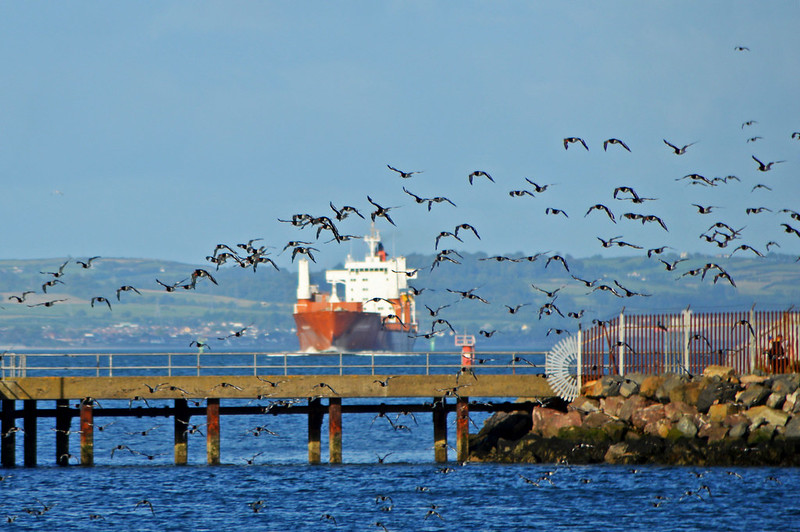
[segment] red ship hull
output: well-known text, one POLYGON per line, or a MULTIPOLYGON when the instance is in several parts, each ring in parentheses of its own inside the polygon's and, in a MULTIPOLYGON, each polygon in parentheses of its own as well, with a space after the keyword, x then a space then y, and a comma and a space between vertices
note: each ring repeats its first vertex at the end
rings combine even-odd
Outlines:
POLYGON ((381 316, 376 313, 339 309, 335 310, 305 311, 294 314, 300 346, 300 350, 313 352, 332 351, 354 352, 359 351, 387 351, 408 352, 413 346, 414 338, 408 336, 413 332, 395 324, 382 325, 381 316))

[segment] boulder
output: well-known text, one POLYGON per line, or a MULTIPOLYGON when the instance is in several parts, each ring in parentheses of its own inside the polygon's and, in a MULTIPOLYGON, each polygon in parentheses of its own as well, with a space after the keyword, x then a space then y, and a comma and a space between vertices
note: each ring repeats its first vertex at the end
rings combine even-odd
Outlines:
POLYGON ((731 427, 728 432, 728 438, 736 440, 744 437, 747 434, 748 424, 747 420, 736 424, 731 427))
POLYGON ((664 416, 671 421, 676 422, 685 415, 695 416, 698 412, 695 408, 681 401, 667 403, 664 407, 664 416))
POLYGON ((724 381, 717 379, 704 379, 704 384, 701 389, 696 402, 697 409, 701 412, 706 413, 712 405, 730 402, 735 399, 735 395, 739 388, 735 382, 728 381, 724 381))
POLYGON ((647 435, 656 436, 663 439, 668 437, 674 426, 673 423, 665 418, 663 418, 648 424, 644 427, 643 432, 647 435))
POLYGON ((585 413, 600 412, 600 404, 598 400, 587 397, 581 396, 577 396, 568 406, 568 410, 576 410, 585 413))
POLYGON ((624 398, 620 396, 611 397, 600 399, 600 410, 608 415, 612 417, 618 417, 619 411, 624 401, 624 398))
POLYGON ((770 393, 770 389, 762 385, 754 384, 749 386, 739 395, 738 400, 745 408, 749 408, 760 405, 763 405, 770 393))
POLYGON ((674 389, 685 384, 688 380, 687 375, 677 374, 670 374, 666 376, 661 384, 655 392, 655 399, 662 402, 667 402, 670 398, 670 393, 674 389))
POLYGON ((582 425, 587 428, 598 428, 602 427, 611 421, 613 419, 606 414, 602 412, 592 412, 594 413, 587 414, 583 420, 582 425))
POLYGON ((691 381, 673 388, 669 393, 669 398, 670 402, 681 402, 693 405, 696 405, 703 386, 702 381, 691 381))
POLYGON ((664 404, 657 403, 637 410, 631 415, 630 421, 633 425, 640 430, 643 430, 646 425, 657 421, 664 418, 664 404))
POLYGON ((610 445, 604 456, 604 461, 611 464, 634 464, 641 463, 644 457, 639 453, 632 449, 628 443, 624 442, 621 442, 610 445))
POLYGON ((639 383, 631 379, 626 379, 620 384, 619 391, 619 395, 626 398, 639 393, 640 387, 639 383))
POLYGON ((709 407, 708 414, 712 423, 723 423, 727 416, 737 413, 738 409, 736 405, 729 403, 722 403, 720 404, 714 404, 709 407))
MULTIPOLYGON (((532 420, 532 423, 530 431, 535 433, 541 435, 546 427, 552 423, 554 419, 564 415, 564 413, 557 410, 541 407, 543 408, 534 408, 531 416, 532 420)), ((486 423, 483 428, 486 429, 486 423)))
POLYGON ((800 417, 794 417, 789 421, 785 427, 784 436, 788 439, 800 439, 800 417))
POLYGON ((795 392, 800 388, 800 374, 787 374, 783 375, 773 376, 771 389, 773 393, 777 393, 785 395, 795 392))
POLYGON ((760 384, 769 386, 771 383, 771 377, 765 375, 751 374, 740 377, 740 383, 744 386, 748 386, 754 384, 760 384))
POLYGON ((698 428, 697 438, 705 438, 711 441, 718 441, 723 440, 729 429, 720 423, 710 423, 698 428))
POLYGON ((634 413, 646 407, 650 404, 645 398, 640 395, 635 395, 624 400, 618 411, 617 417, 621 420, 626 422, 630 421, 634 413))
POLYGON ((595 379, 587 382, 583 384, 581 388, 581 392, 580 396, 582 396, 594 398, 598 398, 602 396, 602 385, 599 379, 595 379))
POLYGON ((698 430, 693 421, 692 416, 688 415, 683 415, 680 419, 675 425, 675 428, 685 437, 689 438, 693 438, 698 434, 698 430))
POLYGON ((577 411, 572 411, 567 413, 552 417, 547 425, 543 428, 541 433, 543 437, 551 438, 558 437, 560 431, 565 428, 570 428, 581 427, 582 423, 582 419, 580 415, 577 411))
POLYGON ((770 408, 775 409, 780 409, 784 402, 786 397, 783 393, 779 393, 773 392, 767 398, 765 405, 770 408))
POLYGON ((787 395, 782 406, 782 410, 788 413, 795 413, 795 408, 800 402, 798 399, 800 399, 800 389, 794 392, 787 395))
POLYGON ((767 425, 751 431, 747 439, 748 446, 754 446, 763 443, 770 442, 775 434, 775 426, 767 425))
POLYGON ((705 368, 703 372, 703 377, 719 377, 724 380, 728 380, 732 378, 736 378, 736 373, 734 368, 729 366, 714 365, 710 365, 705 368))
POLYGON ((743 414, 750 422, 753 428, 757 427, 765 423, 768 425, 777 426, 785 426, 789 418, 789 415, 781 410, 778 410, 770 408, 765 405, 757 406, 744 411, 743 414))
POLYGON ((656 399, 656 392, 661 386, 665 379, 665 377, 652 375, 645 378, 640 384, 639 396, 649 399, 656 399))
MULTIPOLYGON (((498 412, 489 417, 484 423, 484 425, 476 437, 475 445, 487 451, 497 445, 497 441, 501 438, 512 440, 517 440, 532 430, 532 417, 526 412, 516 411, 518 412, 498 412)), ((550 410, 536 408, 534 412, 538 410, 550 410)))

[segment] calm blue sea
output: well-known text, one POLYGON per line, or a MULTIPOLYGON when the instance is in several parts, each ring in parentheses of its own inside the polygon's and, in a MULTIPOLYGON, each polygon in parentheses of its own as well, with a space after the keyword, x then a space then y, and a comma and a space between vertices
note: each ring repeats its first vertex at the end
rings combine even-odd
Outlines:
MULTIPOLYGON (((54 419, 40 419, 38 429, 38 468, 0 469, 0 527, 22 530, 288 530, 454 530, 477 531, 544 530, 800 530, 800 469, 578 466, 543 464, 438 464, 433 461, 433 434, 431 414, 388 414, 392 422, 409 428, 395 431, 388 419, 368 414, 343 414, 343 465, 307 465, 307 416, 299 415, 222 416, 221 423, 221 466, 206 466, 204 416, 191 417, 197 430, 189 436, 189 466, 177 467, 173 464, 173 422, 171 418, 109 418, 102 415, 103 408, 129 406, 127 401, 103 401, 95 411, 95 467, 55 466, 54 419)), ((22 463, 24 434, 17 433, 17 463, 22 463)), ((79 434, 70 435, 70 453, 79 455, 79 434)), ((473 414, 472 433, 478 431, 487 414, 473 414)), ((323 426, 322 457, 327 462, 327 417, 323 426)), ((223 401, 221 405, 252 404, 269 405, 268 401, 223 401)), ((450 442, 454 446, 454 413, 448 419, 450 442)), ((54 402, 41 401, 38 408, 54 408, 54 402)), ((78 431, 78 420, 73 418, 71 430, 78 431)), ((151 407, 165 404, 150 400, 151 407)))
MULTIPOLYGON (((400 416, 399 422, 411 430, 394 430, 386 419, 367 414, 345 414, 343 421, 344 465, 307 465, 307 421, 304 415, 223 416, 221 441, 223 466, 205 466, 204 418, 192 417, 201 432, 190 435, 190 466, 174 467, 172 420, 167 418, 123 418, 107 426, 112 420, 98 416, 96 422, 94 467, 55 467, 52 420, 39 421, 39 467, 0 470, 0 525, 11 529, 90 530, 288 530, 486 530, 800 530, 800 473, 797 469, 662 467, 519 465, 433 463, 431 415, 400 416), (126 449, 110 452, 118 445, 127 445, 136 455, 126 449), (276 434, 255 430, 258 425, 276 434)), ((78 434, 71 435, 71 452, 79 455, 78 434)), ((22 460, 22 435, 18 433, 18 461, 22 460)), ((327 461, 327 441, 323 437, 323 461, 327 461)), ((455 431, 451 414, 451 440, 455 431)))

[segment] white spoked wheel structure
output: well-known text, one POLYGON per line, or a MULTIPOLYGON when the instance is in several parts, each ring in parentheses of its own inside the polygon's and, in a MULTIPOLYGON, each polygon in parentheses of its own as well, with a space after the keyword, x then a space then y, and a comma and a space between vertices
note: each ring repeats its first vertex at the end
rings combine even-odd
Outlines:
POLYGON ((548 382, 555 393, 560 397, 571 402, 579 393, 577 374, 578 370, 577 366, 579 345, 577 336, 570 336, 557 343, 546 356, 545 367, 548 382))

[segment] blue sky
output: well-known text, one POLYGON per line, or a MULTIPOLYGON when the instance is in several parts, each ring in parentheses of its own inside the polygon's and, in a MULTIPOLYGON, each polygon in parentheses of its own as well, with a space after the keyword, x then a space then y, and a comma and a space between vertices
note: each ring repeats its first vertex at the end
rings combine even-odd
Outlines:
MULTIPOLYGON (((437 232, 468 222, 479 230, 482 240, 467 237, 457 250, 502 253, 552 251, 579 257, 637 252, 602 248, 596 237, 618 236, 647 248, 668 244, 679 251, 716 253, 720 250, 698 238, 711 224, 722 221, 742 231, 742 241, 762 251, 769 240, 779 241, 783 253, 800 254, 800 238, 783 232, 780 223, 800 225, 781 213, 744 214, 747 207, 800 210, 798 172, 800 141, 790 136, 800 129, 800 2, 568 2, 140 2, 4 3, 0 10, 0 57, 5 71, 0 86, 1 259, 91 256, 161 258, 201 264, 217 243, 235 243, 258 237, 274 247, 314 236, 276 221, 296 213, 331 215, 328 203, 353 205, 369 213, 368 195, 390 210, 397 227, 377 221, 390 251, 432 253, 437 232), (594 203, 607 204, 618 216, 630 212, 659 215, 670 230, 625 219, 615 224, 597 212, 583 216, 594 203), (735 175, 742 180, 710 188, 675 180, 693 172, 710 178, 735 175), (403 186, 420 196, 446 196, 458 205, 437 204, 430 213, 402 191, 403 186), (611 198, 617 186, 629 186, 652 201, 637 205, 611 198), (507 192, 528 187, 524 179, 554 185, 541 195, 512 198, 507 192), (466 182, 469 172, 487 170, 497 182, 466 182), (563 147, 563 137, 583 137, 590 148, 563 147), (672 154, 662 138, 680 146, 695 142, 682 157, 672 154), (423 172, 403 180, 385 165, 423 172), (626 142, 632 153, 602 143, 613 136, 626 142), (752 155, 765 162, 786 160, 760 173, 752 155), (692 203, 717 206, 711 214, 700 215, 692 203), (567 211, 569 218, 544 214, 549 206, 567 211), (773 188, 750 191, 759 182, 773 188)), ((321 264, 340 262, 351 245, 319 244, 321 264)), ((363 234, 369 226, 353 217, 341 223, 342 234, 363 234)), ((277 263, 290 266, 285 253, 277 263)))

